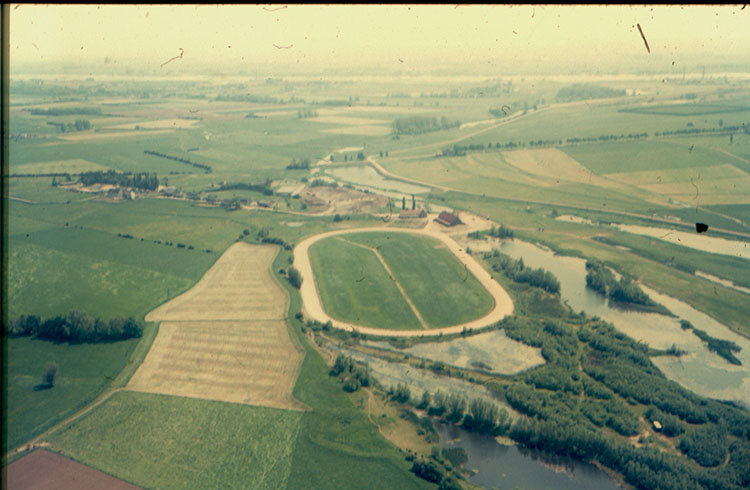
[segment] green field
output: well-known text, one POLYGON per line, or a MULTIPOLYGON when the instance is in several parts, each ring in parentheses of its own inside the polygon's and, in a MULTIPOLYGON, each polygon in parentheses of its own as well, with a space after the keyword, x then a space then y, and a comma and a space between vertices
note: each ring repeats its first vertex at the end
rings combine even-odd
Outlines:
MULTIPOLYGON (((435 328, 456 325, 481 317, 494 306, 490 295, 453 255, 449 250, 435 240, 406 233, 354 233, 345 235, 343 239, 377 249, 406 293, 429 327, 435 328)), ((357 318, 372 319, 374 310, 379 321, 371 324, 381 328, 396 328, 404 324, 404 312, 391 307, 394 296, 399 294, 382 265, 373 252, 353 245, 339 245, 340 240, 335 237, 323 240, 311 247, 311 259, 324 306, 337 318, 347 315, 356 323, 357 318), (367 287, 358 287, 358 280, 363 277, 362 283, 368 282, 367 287), (344 293, 348 299, 341 301, 344 293)))
POLYGON ((623 109, 622 112, 626 112, 642 114, 683 116, 690 116, 707 115, 738 112, 750 112, 750 107, 746 107, 730 105, 685 103, 685 104, 653 105, 623 109))
POLYGON ((309 253, 319 293, 325 309, 335 319, 365 326, 394 329, 421 329, 419 321, 373 252, 333 237, 318 242, 310 248, 309 253))
POLYGON ((692 142, 686 140, 662 141, 651 140, 632 142, 617 142, 602 144, 593 144, 570 146, 564 148, 565 152, 591 171, 598 175, 664 169, 671 169, 719 165, 725 163, 732 163, 732 158, 728 156, 709 149, 696 147, 690 150, 692 142))
POLYGON ((113 382, 131 357, 137 344, 142 341, 150 345, 150 340, 153 334, 153 327, 147 327, 142 338, 109 343, 89 344, 70 344, 24 338, 6 338, 3 371, 6 390, 4 394, 5 409, 4 414, 4 432, 6 437, 3 448, 3 454, 37 435, 93 400, 104 388, 113 382), (52 389, 34 390, 40 383, 43 370, 47 362, 55 362, 59 367, 58 381, 52 389))
POLYGON ((289 476, 293 450, 299 431, 301 413, 290 411, 170 396, 122 391, 68 429, 57 432, 50 442, 70 457, 145 488, 235 488, 252 483, 253 488, 285 488, 289 476))
MULTIPOLYGON (((293 396, 309 407, 310 411, 300 412, 177 397, 127 392, 119 393, 84 417, 50 438, 53 447, 61 449, 65 455, 125 480, 151 488, 183 488, 187 486, 237 488, 426 488, 427 484, 410 473, 403 455, 381 437, 375 427, 345 393, 337 380, 328 375, 329 367, 300 330, 302 322, 291 320, 290 334, 306 351, 293 396)), ((301 303, 298 291, 283 280, 282 284, 290 294, 289 312, 299 311, 301 303)), ((274 270, 287 265, 290 252, 282 251, 274 261, 274 270)))

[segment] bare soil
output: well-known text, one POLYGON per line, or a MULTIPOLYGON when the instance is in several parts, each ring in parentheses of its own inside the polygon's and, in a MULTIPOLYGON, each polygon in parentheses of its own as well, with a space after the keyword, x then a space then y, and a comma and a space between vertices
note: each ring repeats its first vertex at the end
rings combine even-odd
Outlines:
POLYGON ((40 448, 3 468, 3 487, 12 490, 41 490, 94 489, 127 490, 140 488, 57 454, 40 448))
POLYGON ((290 338, 285 321, 289 298, 270 269, 278 250, 277 246, 255 245, 240 242, 231 246, 193 288, 146 315, 147 321, 162 321, 159 333, 144 361, 126 387, 131 390, 291 409, 303 409, 302 405, 293 399, 292 392, 303 355, 290 338))

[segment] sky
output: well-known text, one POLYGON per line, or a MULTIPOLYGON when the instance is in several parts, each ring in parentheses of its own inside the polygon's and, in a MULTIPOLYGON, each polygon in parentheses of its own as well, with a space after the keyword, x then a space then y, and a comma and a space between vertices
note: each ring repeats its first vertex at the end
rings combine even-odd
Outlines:
POLYGON ((748 63, 747 50, 750 45, 750 10, 737 6, 548 6, 362 5, 251 5, 247 6, 171 5, 39 5, 15 4, 10 7, 10 67, 59 63, 71 65, 127 65, 145 70, 199 69, 209 67, 248 69, 266 65, 337 68, 342 69, 375 66, 389 70, 412 69, 446 65, 500 68, 510 72, 515 68, 533 69, 552 65, 594 69, 635 61, 650 68, 673 61, 678 64, 699 59, 708 62, 726 59, 748 63), (648 51, 637 27, 639 23, 651 51, 648 51), (161 64, 182 53, 182 57, 165 64, 161 64))

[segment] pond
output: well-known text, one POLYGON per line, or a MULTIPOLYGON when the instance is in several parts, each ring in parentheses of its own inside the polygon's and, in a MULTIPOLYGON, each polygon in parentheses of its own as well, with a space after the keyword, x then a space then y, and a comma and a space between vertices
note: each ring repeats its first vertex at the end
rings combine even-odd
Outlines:
POLYGON ((482 386, 463 380, 435 374, 430 371, 417 368, 404 363, 389 362, 368 354, 330 343, 325 347, 334 352, 339 352, 351 356, 358 361, 367 363, 373 378, 385 388, 395 387, 400 383, 406 384, 410 388, 411 398, 419 399, 424 391, 428 391, 432 394, 439 390, 447 394, 453 393, 463 396, 468 401, 475 399, 481 399, 494 403, 499 406, 506 409, 511 417, 515 417, 516 413, 502 400, 497 399, 489 390, 482 386))
POLYGON ((569 304, 574 311, 584 311, 590 316, 597 316, 612 323, 616 328, 637 340, 645 342, 653 348, 666 349, 673 345, 689 353, 679 358, 668 356, 653 357, 652 361, 671 379, 704 396, 740 402, 746 406, 750 405, 750 341, 733 332, 729 328, 683 302, 643 286, 643 289, 655 301, 663 305, 680 318, 690 321, 696 328, 706 331, 709 335, 737 343, 742 349, 737 355, 743 366, 735 366, 708 350, 705 344, 691 332, 681 329, 678 319, 659 314, 638 312, 611 306, 607 299, 587 288, 585 284, 585 260, 573 257, 560 256, 529 243, 518 240, 500 242, 500 251, 514 258, 523 258, 525 264, 536 268, 540 267, 553 273, 560 281, 562 299, 569 304))
POLYGON ((443 342, 421 343, 405 349, 395 349, 390 343, 382 341, 362 341, 363 345, 399 352, 407 353, 420 358, 441 362, 461 368, 474 369, 480 369, 499 374, 514 374, 544 363, 544 359, 541 355, 541 350, 508 338, 503 330, 499 330, 443 342))
POLYGON ((463 467, 477 472, 468 478, 474 484, 487 488, 508 488, 572 490, 587 489, 605 490, 622 488, 607 473, 593 465, 569 458, 513 445, 500 445, 494 438, 471 433, 453 425, 434 423, 443 447, 462 447, 468 456, 468 461, 463 467))
POLYGON ((644 226, 619 224, 614 226, 622 231, 640 235, 644 235, 687 247, 712 253, 735 256, 747 259, 750 259, 750 249, 747 242, 736 240, 732 240, 700 234, 693 232, 679 231, 671 229, 644 226))
POLYGON ((429 191, 429 188, 413 184, 385 178, 369 165, 354 165, 331 168, 326 172, 344 182, 361 185, 377 189, 392 191, 407 195, 425 193, 429 191))

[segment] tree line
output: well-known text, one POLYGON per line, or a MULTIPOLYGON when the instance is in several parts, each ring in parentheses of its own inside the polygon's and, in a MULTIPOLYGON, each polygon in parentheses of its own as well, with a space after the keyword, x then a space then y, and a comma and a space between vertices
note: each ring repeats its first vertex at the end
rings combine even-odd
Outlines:
POLYGON ((216 190, 220 191, 233 190, 247 190, 261 193, 266 196, 270 196, 273 195, 273 190, 271 187, 272 180, 268 179, 263 182, 255 183, 230 182, 220 185, 216 190))
POLYGON ((81 115, 101 115, 101 109, 97 107, 58 107, 60 108, 40 109, 36 108, 32 109, 27 109, 31 115, 56 116, 81 115))
POLYGON ((88 186, 99 183, 104 184, 114 185, 122 187, 129 187, 146 190, 156 190, 159 185, 158 174, 149 172, 135 173, 121 173, 110 169, 106 171, 93 171, 81 173, 79 179, 83 185, 88 186))
POLYGON ((299 160, 293 157, 291 163, 286 166, 286 169, 299 169, 306 170, 310 168, 311 163, 309 158, 303 158, 299 160))
POLYGON ((185 158, 174 156, 168 155, 160 152, 149 150, 144 150, 144 154, 155 156, 180 162, 203 170, 207 173, 212 173, 212 168, 211 166, 194 162, 185 158))
POLYGON ((10 337, 26 337, 30 336, 41 339, 60 341, 92 343, 122 340, 141 337, 143 329, 142 324, 132 318, 116 318, 109 320, 94 318, 83 312, 74 310, 65 315, 60 315, 43 320, 38 315, 21 315, 5 324, 4 333, 10 337))
POLYGON ((741 347, 734 342, 710 336, 707 332, 696 328, 688 320, 681 320, 681 326, 683 330, 690 330, 700 339, 707 344, 707 348, 711 351, 722 357, 732 364, 741 365, 741 361, 733 354, 736 352, 740 352, 741 347))
POLYGON ((416 135, 441 130, 459 127, 461 123, 456 120, 448 120, 447 116, 442 116, 439 120, 435 117, 419 116, 409 116, 395 119, 392 124, 392 134, 397 135, 416 135))
POLYGON ((66 133, 80 131, 88 130, 92 128, 91 121, 83 119, 78 119, 71 123, 72 122, 64 123, 60 123, 49 121, 47 123, 48 125, 55 126, 58 132, 62 133, 66 133))
POLYGON ((557 100, 581 100, 599 98, 617 97, 626 95, 625 89, 615 89, 608 87, 589 84, 574 84, 559 89, 557 95, 557 100))

